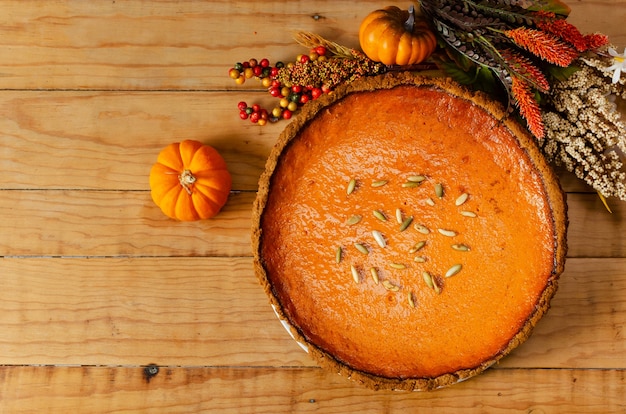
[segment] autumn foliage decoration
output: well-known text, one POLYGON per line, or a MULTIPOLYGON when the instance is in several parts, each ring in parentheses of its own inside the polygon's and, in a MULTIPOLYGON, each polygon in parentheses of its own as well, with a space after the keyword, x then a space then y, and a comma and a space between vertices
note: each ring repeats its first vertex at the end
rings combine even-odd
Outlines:
POLYGON ((608 43, 608 38, 600 34, 583 35, 575 26, 566 21, 570 9, 559 0, 494 0, 487 2, 467 0, 420 0, 422 12, 430 18, 448 54, 439 62, 451 75, 464 83, 475 82, 480 70, 486 68, 498 78, 504 87, 510 107, 517 107, 521 116, 525 119, 530 132, 538 138, 544 138, 544 128, 538 98, 540 93, 547 93, 551 87, 546 74, 558 72, 558 68, 567 68, 584 52, 598 48, 608 43), (467 76, 469 70, 474 70, 476 76, 467 76))

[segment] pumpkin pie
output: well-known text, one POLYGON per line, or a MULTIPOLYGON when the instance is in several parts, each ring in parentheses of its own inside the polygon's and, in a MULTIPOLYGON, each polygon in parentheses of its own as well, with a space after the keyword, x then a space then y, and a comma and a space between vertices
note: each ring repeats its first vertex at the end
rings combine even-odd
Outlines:
POLYGON ((285 128, 267 161, 253 209, 252 239, 255 271, 276 312, 292 335, 321 366, 375 389, 428 390, 447 386, 479 374, 525 341, 548 308, 565 262, 567 217, 565 199, 556 176, 540 152, 533 138, 497 103, 482 94, 468 91, 449 80, 406 73, 364 78, 308 104, 299 117, 285 128))

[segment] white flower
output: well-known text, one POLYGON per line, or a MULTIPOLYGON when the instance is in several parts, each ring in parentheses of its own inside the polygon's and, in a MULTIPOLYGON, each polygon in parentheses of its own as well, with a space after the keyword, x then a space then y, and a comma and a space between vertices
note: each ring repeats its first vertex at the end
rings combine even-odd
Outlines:
POLYGON ((623 54, 618 54, 616 50, 610 47, 609 50, 609 54, 613 57, 614 63, 605 70, 610 71, 614 71, 612 79, 612 83, 618 83, 622 72, 626 72, 626 47, 623 54))

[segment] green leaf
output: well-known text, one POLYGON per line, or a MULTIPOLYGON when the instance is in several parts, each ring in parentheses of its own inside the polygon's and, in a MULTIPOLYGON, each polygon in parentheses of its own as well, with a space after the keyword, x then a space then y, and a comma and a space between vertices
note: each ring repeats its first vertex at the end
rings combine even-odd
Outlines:
POLYGON ((543 11, 554 12, 555 14, 567 17, 570 14, 571 10, 569 6, 560 0, 542 0, 537 2, 528 8, 528 10, 537 11, 543 11))
POLYGON ((561 67, 554 65, 547 65, 547 71, 551 77, 559 81, 564 81, 566 80, 575 73, 581 69, 577 66, 571 65, 567 67, 561 67))
POLYGON ((452 62, 448 62, 440 61, 439 65, 448 75, 461 84, 466 85, 470 85, 474 83, 476 79, 477 73, 476 69, 467 71, 461 68, 452 62))
POLYGON ((490 94, 496 94, 496 86, 497 82, 495 77, 493 71, 486 66, 479 67, 475 82, 475 86, 479 89, 484 91, 490 94))

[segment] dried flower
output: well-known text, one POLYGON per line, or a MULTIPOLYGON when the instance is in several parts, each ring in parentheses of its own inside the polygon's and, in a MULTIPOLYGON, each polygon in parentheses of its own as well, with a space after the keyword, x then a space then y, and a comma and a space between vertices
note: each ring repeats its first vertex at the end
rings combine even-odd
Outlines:
POLYGON ((509 107, 518 107, 532 134, 543 132, 543 120, 538 114, 538 103, 535 98, 535 91, 546 93, 551 88, 544 73, 548 63, 566 68, 583 52, 605 45, 609 39, 603 35, 583 35, 576 27, 565 20, 570 9, 561 1, 521 0, 492 0, 486 1, 464 0, 420 0, 422 11, 431 21, 445 47, 448 57, 438 58, 441 67, 462 83, 473 83, 484 88, 483 77, 478 76, 483 68, 493 72, 493 79, 498 79, 504 88, 509 107))
POLYGON ((544 127, 540 108, 529 85, 518 77, 512 77, 512 92, 515 99, 516 105, 519 109, 521 114, 527 121, 528 128, 533 135, 538 138, 544 138, 544 127))
POLYGON ((626 47, 624 53, 620 55, 613 47, 609 47, 608 51, 613 58, 613 64, 605 69, 608 71, 613 71, 612 82, 614 84, 618 83, 622 72, 626 72, 626 47))
POLYGON ((598 37, 597 35, 591 35, 585 36, 573 25, 568 22, 563 18, 559 18, 552 12, 540 11, 536 13, 538 18, 536 24, 537 28, 545 32, 553 35, 572 45, 578 52, 584 52, 588 50, 602 46, 608 42, 607 36, 598 37))
POLYGON ((361 77, 374 75, 382 73, 386 70, 386 66, 380 63, 374 62, 358 51, 352 49, 350 57, 333 57, 325 60, 321 60, 302 62, 297 62, 291 66, 280 69, 277 78, 283 85, 301 85, 327 88, 332 89, 343 83, 349 83, 361 77))
POLYGON ((504 32, 516 45, 549 62, 562 67, 568 67, 579 54, 574 49, 564 42, 552 35, 539 30, 532 29, 524 27, 514 29, 504 32))
POLYGON ((550 85, 547 79, 541 70, 526 57, 511 49, 502 49, 501 54, 504 59, 513 72, 537 89, 543 92, 547 92, 550 88, 550 85))
POLYGON ((626 152, 626 126, 622 121, 613 99, 626 99, 626 89, 623 81, 615 84, 610 81, 610 72, 605 71, 611 58, 599 56, 581 58, 574 62, 581 69, 565 80, 553 83, 551 93, 545 97, 543 102, 544 108, 543 119, 545 126, 545 139, 539 142, 547 159, 558 166, 562 166, 584 181, 604 197, 614 196, 626 201, 626 174, 622 157, 626 152))

